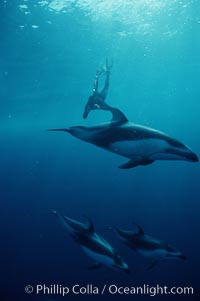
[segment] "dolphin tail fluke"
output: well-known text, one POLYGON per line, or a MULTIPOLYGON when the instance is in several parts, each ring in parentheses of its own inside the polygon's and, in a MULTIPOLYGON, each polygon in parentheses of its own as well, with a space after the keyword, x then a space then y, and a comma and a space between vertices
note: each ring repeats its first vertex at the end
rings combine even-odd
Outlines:
POLYGON ((56 129, 46 129, 46 131, 56 131, 69 132, 70 134, 70 128, 58 128, 56 129))

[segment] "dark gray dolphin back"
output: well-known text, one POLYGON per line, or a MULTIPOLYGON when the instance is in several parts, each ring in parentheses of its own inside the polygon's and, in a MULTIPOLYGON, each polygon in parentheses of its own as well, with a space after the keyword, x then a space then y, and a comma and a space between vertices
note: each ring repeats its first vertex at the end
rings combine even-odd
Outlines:
POLYGON ((137 228, 137 229, 136 233, 134 230, 125 230, 115 227, 110 227, 107 229, 113 230, 120 236, 125 239, 130 240, 132 240, 134 237, 139 236, 144 236, 144 231, 141 226, 140 227, 137 223, 133 222, 133 226, 134 224, 137 228))
POLYGON ((61 214, 56 211, 53 211, 53 215, 54 214, 58 217, 60 221, 66 228, 70 227, 74 232, 81 233, 91 232, 94 231, 94 227, 92 221, 87 217, 88 222, 86 223, 82 223, 73 219, 70 218, 61 214))
POLYGON ((63 216, 64 219, 69 226, 73 228, 73 230, 79 232, 83 232, 87 231, 87 224, 82 223, 70 218, 66 216, 63 216))
POLYGON ((135 234, 135 232, 131 230, 126 230, 120 229, 117 227, 110 227, 107 229, 113 230, 121 237, 128 240, 131 240, 135 234))

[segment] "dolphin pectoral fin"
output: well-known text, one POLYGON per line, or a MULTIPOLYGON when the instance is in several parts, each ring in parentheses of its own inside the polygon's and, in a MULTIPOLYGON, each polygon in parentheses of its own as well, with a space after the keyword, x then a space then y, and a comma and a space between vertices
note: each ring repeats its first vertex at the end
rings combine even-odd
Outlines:
POLYGON ((159 262, 159 260, 156 260, 152 262, 145 268, 148 270, 150 270, 156 266, 159 262))
POLYGON ((46 131, 57 131, 70 132, 70 129, 68 128, 59 128, 57 129, 46 129, 46 131))
POLYGON ((88 266, 88 269, 92 270, 93 269, 97 269, 101 267, 102 265, 100 263, 96 262, 95 261, 92 265, 88 266))
POLYGON ((155 161, 150 159, 146 159, 142 161, 140 165, 148 165, 153 163, 155 161))
POLYGON ((155 160, 145 159, 132 159, 130 160, 124 164, 120 165, 119 168, 122 169, 128 169, 136 167, 140 165, 148 165, 153 163, 154 161, 155 160))
POLYGON ((119 166, 120 169, 128 169, 133 168, 141 164, 137 161, 135 160, 130 159, 132 160, 130 160, 127 162, 119 166))

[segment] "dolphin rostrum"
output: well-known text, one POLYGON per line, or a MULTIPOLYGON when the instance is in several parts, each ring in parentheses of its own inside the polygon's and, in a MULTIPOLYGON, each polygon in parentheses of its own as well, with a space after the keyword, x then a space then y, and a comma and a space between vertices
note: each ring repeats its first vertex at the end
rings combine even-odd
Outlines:
POLYGON ((121 257, 113 247, 99 235, 95 232, 93 223, 89 217, 85 216, 86 220, 86 223, 82 223, 61 214, 55 211, 52 212, 58 217, 60 221, 68 231, 73 238, 80 246, 86 254, 94 260, 94 264, 89 268, 97 268, 102 264, 115 269, 129 273, 129 269, 127 265, 121 257))
POLYGON ((56 129, 50 129, 46 131, 61 131, 66 132, 79 139, 129 159, 126 163, 118 167, 122 169, 126 169, 133 168, 140 165, 148 165, 157 160, 181 160, 193 162, 199 162, 197 155, 191 151, 191 149, 179 141, 157 130, 129 122, 125 115, 118 109, 110 106, 103 102, 98 102, 98 109, 105 110, 112 112, 112 120, 109 122, 95 126, 90 127, 80 126, 73 126, 68 128, 56 129))
POLYGON ((134 223, 133 224, 137 226, 137 231, 129 230, 123 230, 116 227, 108 227, 108 229, 113 230, 118 236, 128 247, 142 255, 150 258, 154 260, 153 261, 148 267, 148 269, 150 269, 156 265, 159 261, 167 259, 179 259, 186 260, 186 257, 178 250, 172 246, 161 240, 159 240, 150 236, 146 234, 145 233, 143 229, 138 225, 138 224, 134 223))

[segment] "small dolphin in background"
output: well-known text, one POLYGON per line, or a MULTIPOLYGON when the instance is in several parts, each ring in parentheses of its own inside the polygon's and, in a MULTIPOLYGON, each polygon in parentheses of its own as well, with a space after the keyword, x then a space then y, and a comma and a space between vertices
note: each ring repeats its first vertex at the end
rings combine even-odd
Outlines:
POLYGON ((137 227, 138 230, 136 232, 131 230, 123 230, 116 227, 108 227, 109 230, 114 230, 114 231, 118 236, 128 247, 142 255, 153 259, 153 262, 146 268, 150 269, 152 268, 158 263, 162 260, 169 259, 179 259, 186 260, 186 258, 180 251, 163 241, 157 239, 145 234, 144 231, 138 224, 134 223, 137 227))
POLYGON ((85 216, 87 223, 82 223, 63 215, 62 215, 55 211, 52 212, 58 217, 60 221, 68 231, 73 238, 80 246, 88 256, 92 258, 96 262, 90 267, 91 269, 98 268, 102 264, 109 267, 122 271, 126 273, 130 273, 129 269, 127 265, 114 248, 106 241, 94 231, 94 227, 93 223, 89 217, 85 216))

